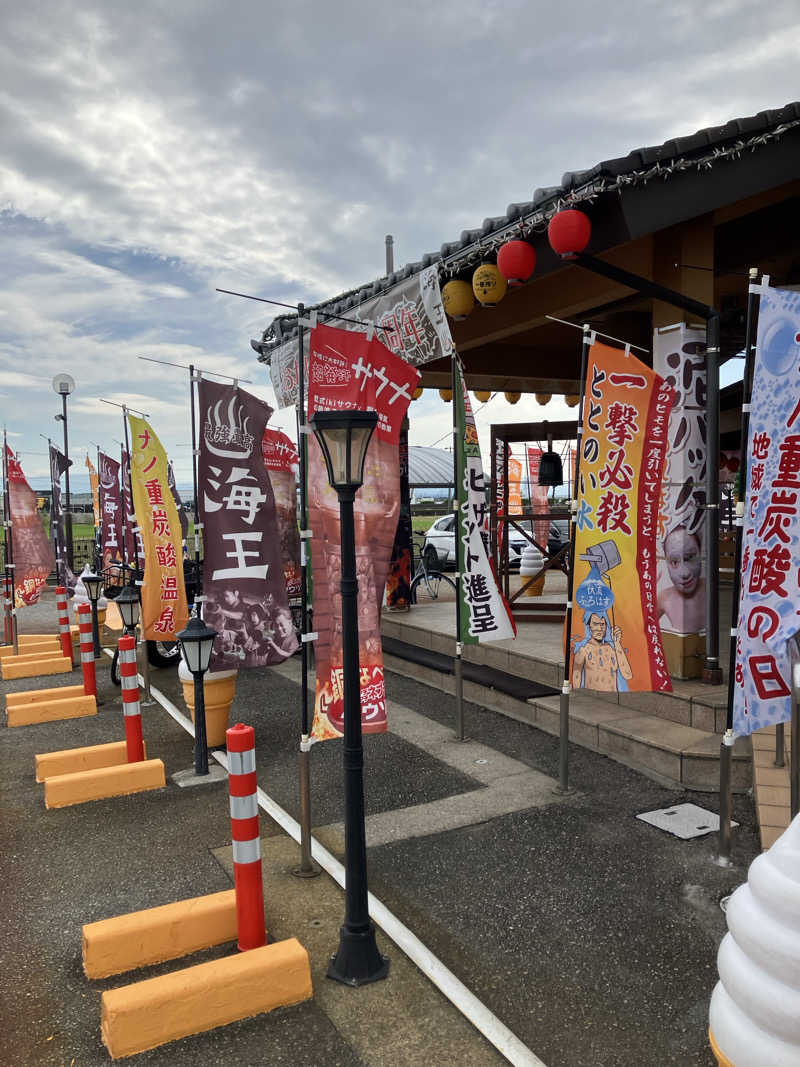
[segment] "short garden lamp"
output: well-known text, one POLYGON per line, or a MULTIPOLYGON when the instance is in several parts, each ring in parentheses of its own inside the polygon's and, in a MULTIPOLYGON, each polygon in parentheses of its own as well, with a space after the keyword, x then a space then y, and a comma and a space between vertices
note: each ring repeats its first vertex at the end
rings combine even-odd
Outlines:
POLYGON ((121 616, 125 632, 130 634, 134 634, 140 618, 140 598, 137 588, 132 585, 125 585, 121 591, 115 601, 121 616))
POLYGON ((346 909, 344 923, 340 929, 339 947, 328 968, 327 976, 353 987, 387 977, 390 962, 380 954, 376 941, 374 926, 369 919, 364 810, 359 651, 354 513, 354 495, 363 482, 364 463, 369 442, 378 420, 376 413, 364 411, 315 412, 309 421, 323 453, 329 481, 339 497, 341 537, 341 596, 344 729, 346 909))
POLYGON ((102 576, 96 573, 82 575, 82 580, 88 596, 91 606, 93 635, 94 655, 94 659, 99 659, 101 655, 100 646, 98 608, 98 602, 100 595, 100 589, 103 582, 102 576))
POLYGON ((195 775, 207 775, 209 771, 204 700, 204 686, 203 677, 209 667, 214 639, 218 636, 217 631, 207 626, 199 615, 193 614, 189 620, 186 628, 176 635, 184 662, 194 679, 195 721, 195 775))

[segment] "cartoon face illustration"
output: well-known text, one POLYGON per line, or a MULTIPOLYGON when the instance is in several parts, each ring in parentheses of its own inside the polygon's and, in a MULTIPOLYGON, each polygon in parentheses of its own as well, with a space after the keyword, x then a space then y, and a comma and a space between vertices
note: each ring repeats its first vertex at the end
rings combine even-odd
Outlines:
POLYGON ((597 641, 603 641, 606 633, 607 625, 604 617, 596 614, 591 614, 589 621, 589 628, 593 639, 597 641))

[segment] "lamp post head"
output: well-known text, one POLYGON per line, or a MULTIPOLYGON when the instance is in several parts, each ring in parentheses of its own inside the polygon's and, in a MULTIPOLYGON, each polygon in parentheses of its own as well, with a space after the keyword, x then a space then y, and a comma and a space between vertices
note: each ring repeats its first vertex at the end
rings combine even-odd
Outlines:
POLYGON ((134 585, 125 585, 115 600, 126 630, 134 630, 139 622, 140 616, 140 599, 138 591, 134 585))
POLYGON ((186 628, 176 635, 184 661, 188 670, 193 674, 203 674, 208 670, 214 639, 218 636, 217 631, 207 626, 199 616, 193 615, 189 620, 186 628))
POLYGON ((100 590, 103 580, 101 575, 94 573, 81 576, 82 580, 87 592, 88 597, 92 603, 96 602, 99 598, 100 594, 100 590))
POLYGON ((332 412, 314 412, 309 421, 322 450, 330 485, 340 494, 354 493, 363 483, 365 457, 371 437, 378 420, 376 411, 345 410, 332 412))
POLYGON ((52 381, 52 387, 56 393, 63 396, 70 395, 75 389, 75 381, 69 374, 61 373, 55 376, 52 381))

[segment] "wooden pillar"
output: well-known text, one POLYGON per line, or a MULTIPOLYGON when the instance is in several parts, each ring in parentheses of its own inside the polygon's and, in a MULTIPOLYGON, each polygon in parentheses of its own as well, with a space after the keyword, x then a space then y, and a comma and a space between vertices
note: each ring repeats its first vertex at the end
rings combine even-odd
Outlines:
MULTIPOLYGON (((677 374, 680 401, 671 414, 664 498, 669 504, 659 518, 659 604, 668 610, 661 615, 663 647, 671 676, 684 679, 701 677, 705 653, 705 589, 706 561, 704 505, 705 497, 702 464, 710 450, 718 451, 719 443, 705 441, 705 387, 704 358, 705 323, 673 306, 654 300, 652 311, 654 369, 665 376, 664 357, 681 360, 679 367, 669 370, 677 374), (682 324, 699 329, 680 344, 682 324), (697 442, 706 453, 698 463, 697 442), (698 577, 691 576, 700 561, 701 567, 698 577), (680 512, 674 510, 678 501, 683 501, 680 512)), ((707 305, 714 306, 714 228, 711 214, 655 234, 653 249, 653 280, 707 305)))

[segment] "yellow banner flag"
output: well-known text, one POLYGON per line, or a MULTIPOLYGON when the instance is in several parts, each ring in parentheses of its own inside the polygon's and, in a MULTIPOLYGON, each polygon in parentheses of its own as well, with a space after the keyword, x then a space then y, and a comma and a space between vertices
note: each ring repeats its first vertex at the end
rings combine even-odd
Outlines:
POLYGON ((168 481, 168 460, 160 441, 146 420, 128 415, 131 432, 131 483, 135 514, 140 528, 145 554, 144 582, 141 590, 143 630, 146 638, 152 640, 175 639, 177 633, 187 625, 188 609, 184 583, 181 527, 178 513, 168 481))
POLYGON ((101 525, 99 499, 99 479, 98 474, 87 452, 86 459, 86 467, 88 468, 90 485, 93 503, 94 524, 97 531, 101 525))

